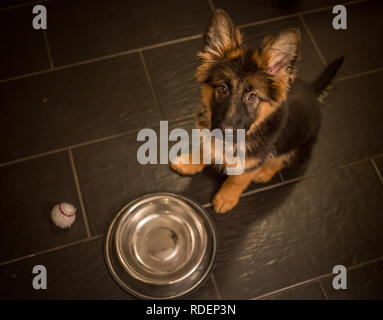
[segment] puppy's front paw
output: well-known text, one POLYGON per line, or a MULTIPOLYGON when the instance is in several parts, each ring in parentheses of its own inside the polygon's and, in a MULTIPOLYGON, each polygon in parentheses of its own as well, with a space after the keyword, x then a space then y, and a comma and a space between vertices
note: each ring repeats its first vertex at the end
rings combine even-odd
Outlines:
MULTIPOLYGON (((171 163, 169 164, 172 170, 173 170, 181 174, 182 175, 193 175, 203 170, 204 166, 203 164, 194 164, 190 163, 188 164, 182 163, 183 158, 184 160, 183 156, 176 158, 176 162, 179 162, 177 163, 171 163)), ((190 156, 190 160, 191 162, 191 158, 190 156)))
POLYGON ((226 191, 221 190, 214 196, 213 201, 214 211, 218 213, 225 213, 233 208, 237 204, 239 200, 239 196, 233 193, 226 191))

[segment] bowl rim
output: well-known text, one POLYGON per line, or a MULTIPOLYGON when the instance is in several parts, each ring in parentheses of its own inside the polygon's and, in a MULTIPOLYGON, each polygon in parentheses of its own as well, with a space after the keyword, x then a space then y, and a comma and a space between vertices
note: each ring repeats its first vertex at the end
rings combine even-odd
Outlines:
POLYGON ((104 243, 104 256, 107 267, 112 277, 123 290, 136 297, 142 299, 151 299, 162 300, 179 298, 192 292, 205 282, 214 267, 216 260, 218 242, 217 229, 212 218, 205 208, 192 198, 169 192, 160 192, 156 193, 152 193, 141 196, 131 201, 120 209, 120 210, 113 219, 108 228, 104 243), (123 213, 130 207, 136 203, 153 196, 165 196, 174 197, 193 204, 198 208, 210 229, 212 236, 211 243, 212 241, 212 251, 209 263, 200 279, 191 287, 178 294, 166 296, 167 297, 154 297, 138 292, 126 284, 118 275, 112 266, 111 253, 109 249, 110 241, 113 241, 114 230, 117 223, 123 213))

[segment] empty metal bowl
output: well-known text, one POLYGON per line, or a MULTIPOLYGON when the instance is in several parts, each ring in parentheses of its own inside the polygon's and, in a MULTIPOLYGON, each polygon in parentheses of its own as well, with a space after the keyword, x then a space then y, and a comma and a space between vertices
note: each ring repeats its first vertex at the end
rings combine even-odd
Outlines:
POLYGON ((121 287, 130 293, 140 298, 149 299, 169 299, 179 297, 188 293, 195 289, 205 280, 212 268, 215 259, 217 242, 215 228, 210 217, 202 207, 190 199, 175 194, 165 193, 147 195, 135 200, 124 207, 117 215, 110 225, 105 242, 105 256, 107 265, 113 277, 121 287))

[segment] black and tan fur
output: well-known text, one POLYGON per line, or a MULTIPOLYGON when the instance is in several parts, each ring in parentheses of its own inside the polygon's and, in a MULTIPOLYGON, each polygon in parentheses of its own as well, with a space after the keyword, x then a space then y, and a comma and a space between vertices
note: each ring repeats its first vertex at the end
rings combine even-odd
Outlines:
MULTIPOLYGON (((205 36, 202 50, 198 53, 199 65, 196 74, 197 80, 201 83, 202 103, 197 115, 197 124, 200 129, 205 128, 212 130, 216 128, 246 129, 246 170, 242 175, 229 175, 212 201, 216 212, 223 213, 233 208, 238 202, 241 194, 251 182, 267 182, 280 170, 303 160, 310 152, 320 126, 320 107, 317 99, 329 84, 342 62, 342 58, 337 60, 330 65, 314 84, 310 85, 296 78, 299 55, 300 33, 298 29, 290 29, 283 31, 278 36, 265 38, 261 47, 255 50, 245 47, 242 42, 242 36, 229 17, 223 10, 217 10, 213 15, 205 36)), ((193 174, 204 169, 204 164, 179 164, 170 166, 180 174, 193 174)))

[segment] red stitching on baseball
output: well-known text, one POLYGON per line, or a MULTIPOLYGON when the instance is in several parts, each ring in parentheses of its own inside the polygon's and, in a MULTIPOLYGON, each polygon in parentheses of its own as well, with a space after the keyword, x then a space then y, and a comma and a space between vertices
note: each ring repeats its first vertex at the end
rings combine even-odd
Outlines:
POLYGON ((59 210, 61 214, 62 214, 67 217, 71 217, 75 215, 75 213, 71 214, 66 214, 62 208, 60 203, 58 206, 58 208, 59 210))

